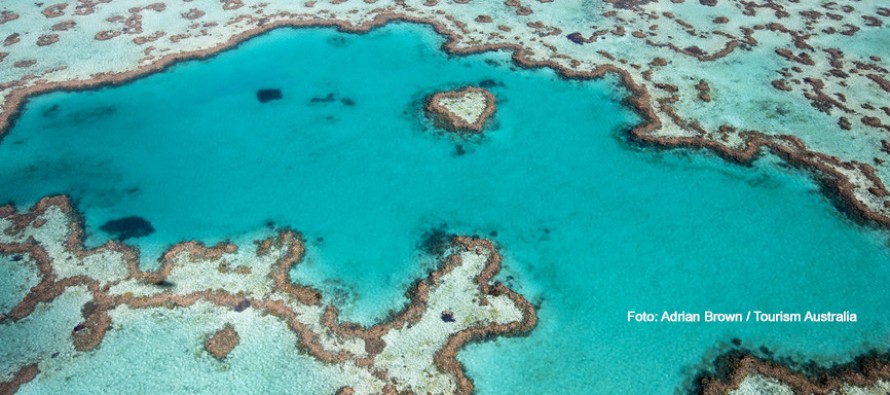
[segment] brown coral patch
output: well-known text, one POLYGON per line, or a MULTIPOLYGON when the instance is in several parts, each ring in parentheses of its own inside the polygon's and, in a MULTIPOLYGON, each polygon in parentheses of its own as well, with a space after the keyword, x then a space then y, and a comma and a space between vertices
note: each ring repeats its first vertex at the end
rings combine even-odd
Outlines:
POLYGON ((21 41, 20 34, 18 33, 12 33, 5 38, 3 44, 5 46, 10 46, 17 43, 21 41))
POLYGON ((737 388, 747 376, 754 374, 774 379, 790 387, 795 394, 827 395, 839 392, 845 384, 860 387, 873 386, 877 381, 890 379, 890 365, 886 356, 873 353, 861 356, 849 363, 827 368, 813 368, 806 374, 793 370, 778 362, 758 358, 745 351, 734 351, 717 358, 718 373, 704 374, 699 380, 697 393, 701 395, 724 395, 737 388))
POLYGON ((19 15, 18 14, 11 11, 5 10, 4 11, 0 11, 0 25, 9 22, 13 20, 18 19, 19 15))
POLYGON ((776 89, 783 91, 790 91, 793 89, 789 86, 788 86, 786 81, 784 80, 779 79, 771 81, 771 85, 776 89))
POLYGON ((68 4, 62 3, 51 5, 43 9, 42 13, 45 17, 49 18, 53 18, 63 16, 66 8, 68 4))
POLYGON ((698 92, 698 98, 705 102, 710 102, 711 100, 710 88, 709 83, 705 80, 701 80, 694 86, 698 92))
POLYGON ((165 10, 166 8, 166 4, 162 2, 156 2, 143 7, 141 8, 144 10, 152 10, 157 12, 161 12, 165 10))
POLYGON ((668 65, 667 60, 661 57, 656 57, 650 62, 650 66, 657 67, 662 67, 668 65))
POLYGON ((242 7, 244 3, 240 0, 225 0, 225 2, 223 5, 223 9, 226 10, 235 10, 242 7))
POLYGON ((205 12, 201 10, 196 8, 191 8, 188 12, 180 14, 183 18, 190 20, 195 20, 200 18, 205 15, 205 12))
POLYGON ((61 22, 54 24, 51 28, 51 30, 56 31, 65 31, 69 30, 75 26, 76 26, 76 22, 72 20, 69 20, 61 22))
POLYGON ((37 60, 33 59, 29 59, 27 60, 23 60, 17 61, 13 63, 13 66, 19 68, 24 68, 32 66, 37 63, 37 60))
POLYGON ((36 363, 32 363, 21 368, 15 373, 10 381, 0 383, 0 394, 13 394, 17 392, 20 386, 33 380, 39 372, 38 367, 36 363))
POLYGON ((41 35, 38 39, 36 44, 39 46, 45 46, 50 45, 56 43, 59 39, 59 35, 57 34, 47 34, 45 35, 41 35))
POLYGON ((865 76, 874 82, 883 90, 888 93, 890 93, 890 82, 884 78, 879 75, 875 74, 869 74, 865 76))
POLYGON ((103 41, 111 39, 119 36, 122 34, 120 31, 106 30, 105 31, 101 31, 96 34, 94 38, 99 41, 103 41))
POLYGON ((240 342, 240 336, 231 324, 226 324, 223 328, 215 332, 205 343, 204 348, 209 353, 215 358, 219 360, 225 359, 228 355, 240 342))
POLYGON ((346 386, 340 388, 336 391, 334 395, 354 395, 355 393, 354 389, 350 387, 346 386))

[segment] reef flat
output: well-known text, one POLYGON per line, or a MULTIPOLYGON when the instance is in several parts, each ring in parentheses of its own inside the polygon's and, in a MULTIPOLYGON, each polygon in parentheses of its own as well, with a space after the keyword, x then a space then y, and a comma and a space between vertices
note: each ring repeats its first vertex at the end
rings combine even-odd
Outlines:
POLYGON ((806 375, 791 369, 783 364, 758 358, 744 352, 735 352, 723 356, 717 361, 722 371, 718 374, 702 378, 700 384, 700 395, 786 395, 801 394, 848 395, 885 394, 890 392, 890 366, 886 362, 886 355, 869 355, 861 356, 851 362, 828 369, 817 367, 806 375))
POLYGON ((151 273, 139 270, 136 250, 115 240, 90 251, 82 247, 82 228, 75 211, 64 196, 44 198, 30 211, 18 213, 13 205, 0 208, 0 251, 5 265, 20 266, 37 281, 27 292, 3 292, 3 306, 13 306, 0 313, 0 362, 0 393, 12 393, 33 379, 40 380, 40 372, 56 370, 103 343, 108 333, 139 327, 138 322, 165 310, 200 316, 199 325, 220 328, 201 345, 216 360, 231 358, 250 337, 274 328, 263 317, 273 317, 291 331, 292 352, 305 354, 322 363, 318 365, 327 386, 334 386, 338 393, 471 393, 474 387, 455 357, 466 342, 527 333, 536 323, 536 311, 524 298, 491 279, 500 269, 500 255, 487 240, 457 237, 450 242, 437 269, 407 292, 411 302, 384 322, 368 327, 340 321, 335 307, 322 305, 319 291, 290 281, 289 270, 304 257, 304 245, 298 232, 283 229, 274 236, 257 242, 253 248, 226 243, 208 247, 195 242, 179 243, 163 255, 160 269, 151 273))
POLYGON ((620 75, 634 96, 628 100, 648 120, 630 133, 639 141, 665 146, 707 147, 735 161, 748 162, 764 147, 797 166, 814 169, 853 214, 885 224, 890 223, 890 194, 884 185, 890 177, 890 140, 884 136, 890 128, 890 109, 885 101, 890 90, 887 60, 881 50, 889 45, 887 31, 890 9, 878 2, 847 1, 809 2, 767 0, 762 3, 722 0, 656 2, 631 0, 592 2, 583 0, 507 2, 341 0, 304 2, 227 0, 210 5, 185 1, 149 2, 82 0, 54 4, 6 2, 0 10, 0 36, 5 37, 0 53, 1 130, 6 127, 28 95, 59 89, 76 89, 125 81, 160 69, 180 59, 209 56, 263 32, 282 26, 334 26, 344 31, 362 32, 394 20, 429 24, 449 39, 444 50, 457 54, 508 49, 517 63, 529 67, 550 67, 571 78, 595 78, 611 72, 620 75))

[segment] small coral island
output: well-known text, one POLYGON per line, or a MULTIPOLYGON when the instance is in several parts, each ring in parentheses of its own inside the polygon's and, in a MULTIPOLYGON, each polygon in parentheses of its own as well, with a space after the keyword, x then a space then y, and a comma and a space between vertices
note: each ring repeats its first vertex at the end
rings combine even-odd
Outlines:
POLYGON ((496 107, 496 101, 494 95, 485 89, 478 87, 469 86, 458 90, 438 92, 429 97, 426 108, 427 114, 437 125, 451 132, 462 133, 481 133, 486 122, 495 111, 496 107))

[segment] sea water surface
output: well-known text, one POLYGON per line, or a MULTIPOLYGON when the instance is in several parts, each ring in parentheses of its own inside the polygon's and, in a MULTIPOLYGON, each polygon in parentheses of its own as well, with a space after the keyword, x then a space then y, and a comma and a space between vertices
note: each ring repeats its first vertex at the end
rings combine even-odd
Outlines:
MULTIPOLYGON (((128 242, 142 248, 143 266, 153 267, 162 250, 174 242, 195 239, 208 242, 249 237, 271 225, 292 227, 305 233, 309 256, 293 273, 296 280, 319 287, 343 310, 343 318, 370 324, 405 303, 404 290, 434 264, 422 253, 422 241, 434 230, 491 237, 500 247, 506 262, 500 278, 539 306, 539 325, 530 336, 471 345, 459 355, 480 394, 552 393, 569 394, 668 394, 686 390, 694 373, 737 338, 750 348, 766 345, 779 355, 836 362, 869 348, 888 349, 890 300, 884 291, 890 280, 886 234, 854 224, 834 209, 809 177, 768 157, 751 167, 732 165, 704 152, 640 148, 627 141, 627 131, 641 120, 620 103, 626 93, 613 78, 585 82, 560 79, 553 71, 517 69, 504 52, 453 58, 438 49, 444 40, 425 27, 397 23, 359 36, 328 29, 276 30, 206 61, 191 61, 120 87, 84 92, 58 92, 31 99, 10 133, 0 143, 0 199, 26 207, 48 194, 68 193, 85 217, 89 245, 99 245, 109 237, 98 229, 107 220, 138 214, 151 222, 157 232, 128 242), (434 91, 484 83, 497 96, 498 108, 484 137, 461 141, 443 134, 423 119, 422 100, 434 91), (860 322, 823 324, 699 324, 628 323, 627 311, 854 311, 860 322), (280 88, 283 99, 260 104, 257 89, 280 88)), ((152 368, 122 357, 120 362, 149 373, 152 368)), ((189 392, 171 381, 169 392, 189 392)))

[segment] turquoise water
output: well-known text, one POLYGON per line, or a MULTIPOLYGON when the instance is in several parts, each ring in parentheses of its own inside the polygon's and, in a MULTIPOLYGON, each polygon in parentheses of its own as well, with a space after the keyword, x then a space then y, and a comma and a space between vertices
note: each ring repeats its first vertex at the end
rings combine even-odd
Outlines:
POLYGON ((752 348, 765 343, 779 354, 825 361, 840 360, 871 347, 890 348, 890 330, 884 322, 890 303, 883 290, 890 279, 886 234, 855 225, 838 213, 804 173, 784 168, 768 158, 752 167, 734 166, 703 152, 642 150, 625 141, 626 131, 640 120, 620 104, 624 91, 611 79, 592 82, 564 81, 548 70, 513 69, 505 52, 452 58, 437 49, 443 40, 425 27, 394 25, 360 36, 325 30, 277 30, 207 61, 193 61, 121 87, 89 92, 48 94, 31 100, 12 131, 0 143, 0 200, 28 206, 46 194, 69 193, 84 215, 91 246, 108 238, 98 228, 108 220, 136 214, 149 220, 157 232, 130 242, 143 248, 143 264, 149 268, 165 246, 188 238, 214 242, 262 231, 269 222, 302 230, 308 241, 309 257, 293 276, 323 289, 343 309, 345 317, 369 324, 404 303, 403 289, 432 266, 417 248, 426 233, 435 228, 493 237, 507 259, 501 278, 539 306, 540 323, 530 337, 472 345, 460 355, 481 394, 546 393, 673 393, 684 388, 692 374, 736 337, 752 348), (425 121, 420 106, 426 94, 492 79, 499 106, 486 138, 461 142, 437 132, 425 121), (629 324, 626 311, 676 311, 850 310, 860 315, 856 324, 629 324), (280 88, 284 99, 260 104, 254 93, 263 88, 280 88), (312 103, 332 92, 336 100, 312 103))

